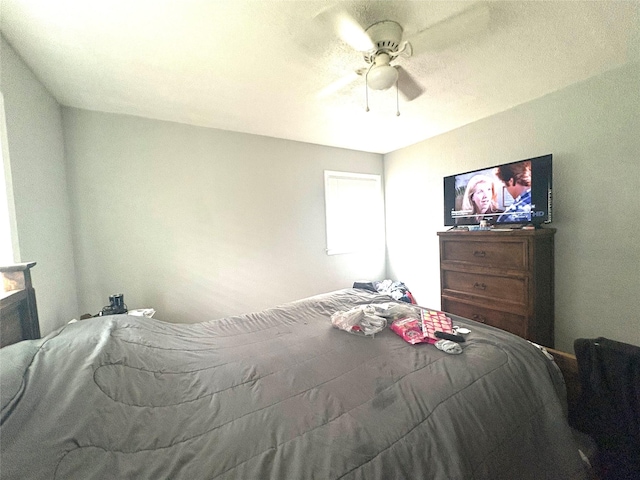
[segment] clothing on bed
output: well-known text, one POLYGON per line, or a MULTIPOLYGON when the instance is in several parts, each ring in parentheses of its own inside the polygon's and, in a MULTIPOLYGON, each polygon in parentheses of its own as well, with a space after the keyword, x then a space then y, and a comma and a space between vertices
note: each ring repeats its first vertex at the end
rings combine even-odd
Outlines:
POLYGON ((359 289, 363 289, 391 296, 395 300, 403 301, 407 303, 416 304, 415 298, 403 282, 386 279, 387 280, 368 282, 354 282, 353 288, 359 289))

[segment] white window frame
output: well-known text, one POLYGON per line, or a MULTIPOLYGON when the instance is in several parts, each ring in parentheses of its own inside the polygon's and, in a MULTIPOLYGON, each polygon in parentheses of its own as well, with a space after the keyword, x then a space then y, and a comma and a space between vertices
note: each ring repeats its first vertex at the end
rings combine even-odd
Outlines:
POLYGON ((326 246, 326 254, 331 255, 379 251, 384 249, 385 229, 384 200, 381 175, 332 171, 326 170, 324 174, 325 192, 326 246))
POLYGON ((17 233, 15 218, 14 202, 7 135, 4 105, 4 98, 2 92, 0 92, 0 265, 14 263, 19 256, 17 233))

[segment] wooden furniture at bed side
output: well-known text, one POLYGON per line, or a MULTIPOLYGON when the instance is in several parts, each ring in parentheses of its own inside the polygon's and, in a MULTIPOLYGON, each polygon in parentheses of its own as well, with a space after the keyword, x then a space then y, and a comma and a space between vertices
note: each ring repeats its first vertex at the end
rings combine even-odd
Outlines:
POLYGON ((40 332, 35 293, 32 284, 30 269, 37 263, 29 262, 0 267, 0 274, 4 286, 0 294, 0 348, 23 340, 40 338, 40 332))
POLYGON ((578 366, 576 356, 572 354, 560 351, 547 347, 546 350, 552 355, 564 378, 567 395, 567 401, 569 413, 569 417, 572 418, 572 412, 576 411, 578 407, 578 402, 581 392, 581 387, 578 366))
POLYGON ((532 230, 491 231, 455 231, 439 232, 441 289, 441 309, 448 312, 505 330, 547 347, 554 347, 554 239, 555 229, 544 228, 532 230))

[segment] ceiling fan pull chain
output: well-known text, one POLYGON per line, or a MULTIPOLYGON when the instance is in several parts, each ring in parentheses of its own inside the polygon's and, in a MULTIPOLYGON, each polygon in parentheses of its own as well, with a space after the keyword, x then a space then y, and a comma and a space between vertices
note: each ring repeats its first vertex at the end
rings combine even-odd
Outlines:
POLYGON ((369 73, 374 65, 372 62, 367 71, 365 77, 365 87, 366 107, 366 112, 370 111, 369 107, 368 96, 368 77, 369 73))
POLYGON ((368 87, 365 81, 365 87, 366 105, 366 110, 364 111, 368 112, 370 111, 369 107, 368 98, 368 87))
POLYGON ((399 103, 399 89, 398 85, 399 79, 396 79, 396 101, 397 111, 396 116, 400 116, 399 103))

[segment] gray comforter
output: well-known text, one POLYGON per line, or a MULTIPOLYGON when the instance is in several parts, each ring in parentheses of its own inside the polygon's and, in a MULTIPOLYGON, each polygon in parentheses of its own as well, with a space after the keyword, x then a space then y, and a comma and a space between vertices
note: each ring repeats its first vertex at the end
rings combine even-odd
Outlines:
POLYGON ((559 373, 536 347, 508 333, 454 317, 454 322, 472 329, 460 355, 448 355, 428 344, 410 345, 388 329, 369 339, 332 328, 330 314, 360 304, 390 302, 390 297, 351 289, 321 295, 257 313, 188 325, 122 315, 97 318, 68 325, 41 340, 23 342, 0 350, 1 386, 1 478, 6 479, 368 479, 465 479, 584 478, 583 466, 566 422, 556 388, 559 373))

